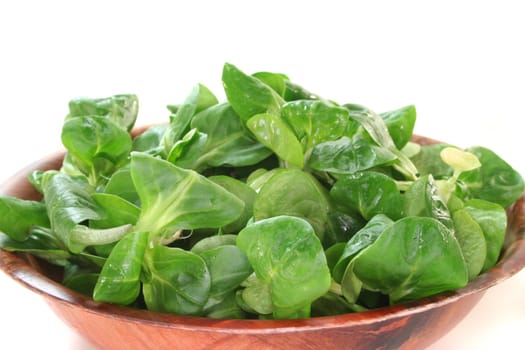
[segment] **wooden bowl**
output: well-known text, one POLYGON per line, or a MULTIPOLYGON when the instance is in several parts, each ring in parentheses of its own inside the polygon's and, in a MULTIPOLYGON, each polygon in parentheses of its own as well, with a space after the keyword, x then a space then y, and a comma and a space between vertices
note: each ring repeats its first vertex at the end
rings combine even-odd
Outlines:
MULTIPOLYGON (((412 302, 360 313, 296 320, 221 320, 165 314, 102 303, 68 289, 60 284, 56 269, 29 255, 20 255, 0 250, 0 268, 15 280, 41 296, 61 319, 92 343, 104 349, 208 349, 324 349, 421 349, 433 343, 460 322, 482 297, 486 289, 497 284, 515 274, 525 266, 525 195, 509 209, 509 225, 502 254, 497 265, 471 282, 465 287, 457 291, 444 293, 412 302)), ((56 169, 60 166, 64 153, 57 153, 30 165, 15 175, 0 188, 0 194, 29 199, 39 199, 39 195, 26 180, 26 175, 36 169, 56 169)), ((437 142, 423 137, 414 137, 415 141, 424 144, 437 142)), ((141 132, 144 128, 135 130, 141 132)))

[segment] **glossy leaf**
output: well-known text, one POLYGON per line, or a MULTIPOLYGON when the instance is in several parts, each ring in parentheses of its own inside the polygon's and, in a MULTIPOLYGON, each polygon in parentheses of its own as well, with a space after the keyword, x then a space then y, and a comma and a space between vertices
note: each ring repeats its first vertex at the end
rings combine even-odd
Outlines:
POLYGON ((417 178, 417 170, 414 165, 407 156, 402 153, 396 146, 389 132, 384 120, 379 115, 368 109, 364 110, 350 110, 349 117, 359 123, 366 132, 377 145, 384 148, 393 153, 397 156, 397 160, 393 165, 395 169, 396 169, 408 179, 413 180, 417 178))
POLYGON ((421 146, 420 151, 415 155, 411 159, 411 160, 418 170, 418 171, 421 176, 431 174, 434 178, 439 179, 449 177, 453 174, 453 169, 440 158, 440 153, 444 148, 449 147, 449 145, 443 144, 437 144, 433 145, 425 145, 421 146))
POLYGON ((214 94, 206 87, 201 84, 197 84, 192 90, 182 105, 178 107, 175 113, 170 118, 170 123, 167 129, 163 135, 161 143, 163 144, 165 154, 168 155, 175 144, 178 141, 189 131, 190 122, 194 115, 203 110, 218 103, 218 101, 214 94))
POLYGON ((117 195, 125 200, 138 206, 140 204, 140 200, 134 185, 130 169, 126 167, 127 168, 122 168, 114 173, 113 174, 104 188, 104 193, 112 195, 117 195))
POLYGON ((382 214, 378 214, 370 219, 367 224, 352 237, 346 244, 338 260, 332 270, 333 277, 336 282, 340 282, 349 263, 359 252, 375 242, 375 241, 384 230, 394 222, 391 219, 382 214))
POLYGON ((106 193, 95 193, 91 195, 100 209, 104 212, 103 218, 91 222, 90 226, 94 228, 109 228, 128 224, 135 225, 140 213, 140 209, 136 206, 119 196, 106 193))
POLYGON ((223 227, 222 230, 225 233, 238 233, 241 229, 245 227, 248 221, 253 215, 253 209, 256 196, 256 192, 250 187, 243 182, 229 176, 221 175, 216 176, 210 176, 208 179, 224 188, 241 200, 244 204, 244 207, 239 217, 233 222, 223 227))
POLYGON ((357 135, 351 139, 345 136, 335 141, 328 141, 315 146, 309 159, 308 165, 312 168, 319 171, 325 171, 336 174, 351 174, 390 163, 397 159, 396 155, 385 148, 379 147, 371 143, 360 135, 357 135))
POLYGON ((56 244, 55 239, 50 232, 44 233, 40 230, 37 230, 37 233, 33 232, 22 242, 13 239, 0 231, 0 248, 7 251, 16 252, 23 252, 28 253, 46 260, 51 263, 56 265, 63 266, 66 264, 68 259, 71 258, 71 254, 64 248, 62 248, 60 243, 56 244))
POLYGON ((243 202, 225 189, 193 171, 180 168, 166 161, 142 154, 132 154, 131 161, 131 174, 142 204, 141 214, 137 223, 137 230, 148 230, 155 237, 162 239, 162 235, 167 234, 169 235, 180 229, 211 228, 225 226, 238 218, 244 207, 243 202))
POLYGON ((204 260, 197 254, 180 249, 161 246, 157 246, 152 249, 148 250, 145 256, 146 272, 147 276, 143 283, 143 293, 145 302, 149 310, 184 315, 196 315, 200 314, 209 297, 211 282, 210 273, 204 260))
POLYGON ((246 74, 232 64, 226 63, 223 68, 222 79, 225 93, 230 104, 243 121, 247 121, 255 115, 267 113, 278 114, 280 107, 285 101, 270 87, 257 78, 246 74))
POLYGON ((245 122, 247 126, 261 144, 272 150, 275 154, 284 161, 299 168, 302 168, 304 163, 302 147, 292 130, 288 127, 286 123, 277 116, 273 114, 264 113, 255 115, 245 122))
POLYGON ((426 217, 406 217, 396 222, 390 226, 379 236, 375 242, 355 257, 353 261, 353 271, 355 275, 363 284, 364 288, 374 291, 378 291, 389 295, 391 303, 422 298, 426 296, 463 287, 468 281, 467 268, 458 243, 449 229, 435 219, 426 217))
POLYGON ((132 94, 122 94, 120 95, 116 95, 105 98, 97 98, 93 99, 87 98, 80 98, 74 99, 69 102, 69 112, 67 119, 76 117, 95 116, 102 116, 124 129, 130 131, 133 127, 137 118, 139 105, 137 96, 132 94))
POLYGON ((334 141, 343 136, 346 130, 349 118, 348 110, 342 107, 334 106, 318 100, 299 100, 284 104, 281 109, 281 117, 292 129, 302 145, 305 152, 314 146, 327 141, 334 141))
POLYGON ((313 301, 326 293, 330 286, 330 275, 322 247, 311 226, 303 219, 287 216, 282 216, 262 220, 248 226, 240 232, 237 241, 237 245, 247 256, 254 270, 258 280, 264 285, 268 286, 271 295, 272 309, 273 315, 279 318, 291 316, 309 306, 313 301))
POLYGON ((253 215, 256 221, 282 215, 292 216, 302 218, 308 221, 320 239, 324 236, 328 220, 328 213, 330 206, 327 190, 310 174, 297 169, 281 169, 268 179, 259 192, 255 199, 253 207, 253 215))
POLYGON ((139 294, 141 285, 140 281, 143 259, 146 250, 148 239, 148 232, 134 232, 127 235, 118 242, 107 259, 98 278, 93 294, 93 300, 114 303, 124 305, 128 305, 135 301, 139 294))
POLYGON ((397 219, 401 217, 403 204, 402 198, 398 188, 393 179, 379 172, 367 171, 345 176, 341 178, 335 183, 330 192, 330 196, 342 207, 357 211, 367 220, 378 214, 383 214, 393 219, 397 219))
POLYGON ((389 133, 390 134, 395 145, 398 149, 402 149, 410 140, 412 136, 414 127, 416 120, 416 111, 415 106, 411 105, 387 112, 385 112, 380 114, 381 118, 384 120, 389 133))
POLYGON ((101 182, 105 182, 104 178, 108 177, 119 167, 123 165, 126 161, 132 146, 132 142, 131 137, 128 132, 104 117, 92 116, 86 117, 78 117, 66 120, 63 126, 62 133, 62 141, 69 153, 72 163, 79 169, 90 179, 90 183, 95 186, 101 182))
POLYGON ((495 265, 500 255, 504 240, 507 226, 507 219, 505 210, 500 205, 490 202, 478 199, 474 199, 465 203, 464 209, 481 228, 486 241, 487 252, 485 261, 482 270, 482 272, 486 271, 495 265))
POLYGON ((34 226, 40 226, 49 227, 50 223, 48 218, 45 204, 36 201, 24 200, 12 197, 6 197, 0 196, 0 213, 2 214, 0 217, 0 231, 3 232, 13 239, 19 241, 23 241, 29 236, 31 228, 34 226))
POLYGON ((496 203, 505 208, 509 206, 521 196, 525 188, 525 183, 521 175, 506 162, 491 150, 483 147, 474 147, 466 149, 475 155, 481 163, 481 167, 471 171, 462 173, 459 177, 467 186, 472 197, 481 199, 496 203))
POLYGON ((169 161, 179 166, 201 171, 209 167, 216 167, 224 165, 238 167, 256 164, 269 156, 272 152, 252 137, 242 121, 228 103, 223 103, 209 108, 196 115, 191 122, 191 128, 196 129, 192 135, 184 137, 185 144, 176 144, 168 157, 169 161))
POLYGON ((469 280, 471 280, 478 276, 484 265, 487 255, 487 244, 482 230, 480 226, 470 215, 466 209, 460 209, 452 212, 452 217, 455 229, 455 236, 461 248, 463 256, 467 265, 469 280))
POLYGON ((431 217, 437 219, 450 229, 453 229, 453 223, 448 208, 440 195, 433 178, 431 175, 426 175, 421 177, 410 186, 404 195, 404 216, 412 216, 431 217))
POLYGON ((96 220, 102 217, 101 210, 96 203, 91 197, 90 188, 87 184, 75 180, 64 174, 58 173, 50 176, 44 182, 44 198, 52 229, 63 243, 73 252, 79 252, 84 248, 84 244, 79 244, 72 239, 71 232, 76 225, 87 220, 96 220))
POLYGON ((205 251, 217 248, 221 246, 228 245, 235 245, 236 243, 237 235, 231 234, 222 234, 220 235, 216 235, 204 238, 198 241, 190 250, 194 253, 199 254, 205 251))
POLYGON ((234 291, 253 271, 253 270, 245 254, 239 248, 234 245, 222 245, 199 253, 206 263, 209 271, 211 280, 210 297, 219 298, 223 298, 229 293, 234 291))

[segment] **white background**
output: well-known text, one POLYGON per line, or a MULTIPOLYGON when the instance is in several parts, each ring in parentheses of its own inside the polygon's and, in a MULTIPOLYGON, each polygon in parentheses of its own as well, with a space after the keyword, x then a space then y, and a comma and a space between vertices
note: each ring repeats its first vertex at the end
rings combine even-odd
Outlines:
MULTIPOLYGON (((296 82, 323 96, 342 103, 351 102, 363 104, 380 112, 414 103, 418 109, 417 133, 465 147, 478 144, 492 148, 523 174, 525 169, 522 153, 522 121, 525 116, 525 54, 523 50, 525 30, 524 12, 519 1, 274 1, 188 1, 180 4, 156 1, 48 1, 0 2, 0 181, 4 180, 22 166, 60 148, 60 132, 68 101, 77 96, 101 97, 119 93, 137 93, 141 104, 138 125, 168 120, 165 104, 182 102, 192 87, 199 82, 209 86, 222 100, 223 94, 220 80, 223 62, 231 62, 248 73, 264 70, 286 73, 296 82)), ((431 349, 490 349, 516 346, 525 327, 525 271, 491 290, 473 312, 455 329, 431 349)), ((92 349, 55 317, 39 297, 27 291, 0 273, 0 326, 3 344, 16 344, 16 348, 92 349)))

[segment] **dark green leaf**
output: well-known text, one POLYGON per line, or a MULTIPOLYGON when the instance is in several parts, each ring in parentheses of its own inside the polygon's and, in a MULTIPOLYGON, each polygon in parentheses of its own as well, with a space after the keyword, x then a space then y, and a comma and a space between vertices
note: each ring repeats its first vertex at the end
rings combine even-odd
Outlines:
POLYGON ((482 230, 480 226, 470 215, 465 209, 460 209, 451 213, 455 228, 455 236, 461 248, 465 261, 467 265, 469 280, 474 279, 481 271, 484 265, 487 255, 487 244, 482 230))
POLYGON ((196 254, 181 249, 162 246, 157 246, 147 252, 145 258, 148 278, 143 282, 143 294, 148 309, 154 311, 165 312, 183 315, 196 315, 200 314, 209 297, 211 282, 210 274, 204 260, 196 254))
POLYGON ((381 118, 385 121, 388 131, 398 149, 402 149, 411 138, 416 120, 416 111, 415 106, 411 105, 396 110, 385 112, 380 114, 381 118))
MULTIPOLYGON (((240 232, 237 241, 237 245, 247 256, 256 274, 257 278, 262 284, 261 289, 266 285, 271 295, 272 310, 274 318, 284 318, 293 317, 298 312, 309 306, 313 301, 326 293, 330 286, 330 275, 325 256, 320 242, 308 222, 299 218, 287 216, 281 216, 262 220, 248 226, 240 232)), ((247 293, 248 287, 243 294, 247 293)))
POLYGON ((331 189, 330 194, 337 204, 343 208, 348 208, 352 211, 357 211, 367 220, 378 214, 383 214, 395 220, 401 217, 403 204, 402 198, 397 186, 393 179, 379 172, 367 171, 345 176, 339 179, 331 189))
POLYGON ((369 219, 371 220, 349 240, 345 246, 343 251, 333 269, 332 272, 333 277, 336 282, 340 282, 349 263, 359 252, 375 242, 375 241, 384 230, 394 222, 391 219, 381 213, 369 219))
POLYGON ((46 207, 43 203, 34 201, 20 199, 12 197, 6 197, 0 196, 0 231, 3 232, 13 239, 19 241, 23 241, 29 236, 31 228, 34 226, 40 226, 49 227, 50 225, 49 219, 47 215, 46 207))
POLYGON ((481 164, 480 168, 470 171, 462 173, 459 178, 466 184, 473 197, 496 203, 505 208, 509 206, 518 199, 519 199, 523 192, 525 187, 525 183, 521 175, 516 171, 507 163, 491 150, 483 147, 471 147, 466 150, 477 156, 481 164))
POLYGON ((269 156, 272 152, 262 144, 255 140, 239 117, 227 102, 209 108, 196 115, 191 122, 191 127, 196 130, 191 135, 187 134, 184 139, 175 145, 168 157, 169 161, 179 166, 201 171, 209 167, 216 167, 224 165, 238 167, 256 164, 269 156))
POLYGON ((441 292, 456 289, 464 286, 468 280, 467 268, 458 243, 449 229, 435 219, 426 217, 406 217, 387 227, 374 243, 364 250, 353 259, 353 272, 362 283, 364 288, 374 291, 378 291, 389 295, 391 303, 421 298, 441 292))
POLYGON ((360 135, 356 135, 351 139, 347 137, 343 137, 335 141, 328 141, 315 146, 310 157, 308 165, 312 168, 319 171, 325 171, 337 174, 351 174, 386 164, 390 163, 397 159, 396 155, 385 148, 379 147, 371 143, 360 135))
POLYGON ((140 276, 142 268, 143 259, 146 249, 148 241, 148 232, 134 232, 127 235, 119 241, 112 251, 102 269, 98 278, 93 294, 93 299, 97 301, 101 301, 125 305, 131 304, 138 296, 140 292, 140 276))
POLYGON ((481 228, 486 241, 487 252, 485 261, 481 273, 486 271, 495 265, 500 255, 504 240, 507 226, 507 218, 505 210, 498 204, 478 199, 474 199, 465 203, 464 209, 481 228))

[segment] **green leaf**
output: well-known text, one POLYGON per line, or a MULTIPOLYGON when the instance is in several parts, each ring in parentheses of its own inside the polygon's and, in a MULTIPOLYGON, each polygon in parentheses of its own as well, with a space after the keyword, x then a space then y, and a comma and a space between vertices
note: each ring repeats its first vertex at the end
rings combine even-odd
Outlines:
POLYGON ((66 120, 63 126, 62 133, 62 141, 69 153, 72 163, 90 179, 90 183, 94 186, 102 182, 127 161, 128 156, 132 146, 132 142, 131 137, 128 132, 106 118, 97 116, 88 116, 84 117, 78 117, 66 120))
POLYGON ((340 282, 349 263, 359 252, 375 242, 375 241, 384 230, 394 222, 389 218, 382 214, 377 214, 376 216, 372 217, 368 223, 351 238, 346 244, 341 254, 332 271, 333 278, 336 282, 340 282))
POLYGON ((305 152, 314 146, 327 141, 334 141, 342 137, 346 130, 349 118, 348 110, 342 107, 327 104, 323 101, 315 100, 300 100, 289 102, 283 105, 281 111, 281 118, 289 124, 302 145, 305 152))
MULTIPOLYGON (((238 234, 237 245, 247 256, 253 268, 258 279, 264 287, 258 288, 268 288, 271 294, 272 310, 274 317, 279 318, 293 317, 294 313, 301 311, 310 306, 313 301, 326 293, 330 287, 330 274, 322 247, 310 224, 303 219, 287 216, 282 216, 262 220, 248 226, 238 234)), ((250 286, 243 293, 243 299, 248 292, 250 286)))
POLYGON ((67 119, 76 117, 95 116, 102 116, 129 132, 133 127, 137 117, 139 105, 137 96, 132 94, 122 94, 120 95, 116 95, 105 98, 97 98, 93 99, 87 98, 80 98, 74 99, 69 102, 69 112, 67 119))
POLYGON ((185 101, 176 111, 171 117, 170 123, 162 138, 162 143, 166 156, 170 153, 172 148, 182 137, 189 129, 190 122, 194 115, 201 111, 218 103, 218 101, 214 94, 206 87, 201 84, 194 87, 185 101))
POLYGON ((163 150, 162 140, 165 133, 168 128, 168 125, 155 125, 148 128, 145 132, 133 139, 132 150, 134 151, 145 152, 151 154, 162 154, 163 150))
POLYGON ((341 177, 334 185, 330 191, 330 195, 340 207, 350 209, 350 211, 356 211, 362 215, 366 220, 370 220, 374 216, 378 214, 383 214, 395 220, 401 217, 403 204, 402 198, 397 186, 393 179, 388 176, 381 173, 371 171, 367 171, 341 177))
POLYGON ((279 96, 284 97, 286 90, 286 82, 290 79, 286 75, 278 73, 266 72, 258 72, 251 75, 264 83, 272 88, 279 96))
POLYGON ((134 204, 138 206, 140 205, 140 201, 131 176, 131 172, 129 168, 121 168, 112 175, 104 188, 104 193, 111 195, 115 195, 120 197, 129 202, 134 204))
POLYGON ((144 299, 148 309, 153 311, 166 312, 181 315, 199 315, 207 301, 209 297, 211 282, 210 274, 205 262, 199 255, 181 249, 162 246, 157 246, 146 252, 145 259, 148 278, 143 281, 143 289, 144 299))
POLYGON ((392 166, 407 178, 413 180, 417 179, 417 170, 414 165, 407 156, 402 153, 396 146, 389 132, 384 120, 379 115, 368 109, 362 110, 349 110, 349 116, 361 125, 375 143, 380 146, 388 150, 396 155, 398 160, 392 166))
POLYGON ((142 204, 141 214, 136 226, 139 230, 147 230, 151 232, 152 238, 167 238, 179 229, 215 228, 225 226, 238 218, 244 207, 243 202, 225 189, 193 171, 180 168, 166 161, 143 154, 136 153, 131 156, 131 174, 142 204))
POLYGON ((226 233, 238 233, 243 228, 244 228, 249 220, 253 215, 253 209, 256 196, 256 192, 250 187, 241 181, 231 177, 223 175, 218 175, 216 176, 210 176, 208 179, 213 182, 224 188, 241 200, 244 204, 244 208, 238 218, 233 222, 223 227, 222 231, 226 233))
POLYGON ((37 230, 33 232, 22 242, 15 240, 8 236, 0 232, 0 248, 13 252, 23 252, 28 253, 45 260, 55 265, 64 266, 71 255, 68 251, 60 247, 60 244, 55 244, 55 239, 50 232, 43 233, 43 230, 37 230))
POLYGON ((229 293, 234 291, 253 271, 253 270, 245 254, 239 248, 234 245, 222 245, 199 253, 206 263, 211 277, 210 297, 219 298, 223 298, 229 293))
POLYGON ((410 140, 412 136, 414 127, 416 120, 416 110, 414 105, 408 105, 410 106, 403 107, 396 110, 385 112, 380 114, 380 117, 384 120, 389 133, 390 134, 395 145, 398 149, 402 149, 410 140))
POLYGON ((253 215, 256 221, 282 215, 294 216, 307 220, 312 227, 319 238, 322 239, 325 233, 328 220, 328 213, 330 206, 326 189, 309 173, 296 169, 280 169, 271 177, 270 177, 262 187, 255 199, 253 210, 253 215))
POLYGON ((483 147, 471 147, 466 150, 475 155, 481 163, 481 167, 474 170, 462 173, 459 177, 467 186, 472 197, 481 199, 496 203, 505 208, 509 206, 520 198, 525 188, 525 183, 521 175, 506 162, 491 150, 483 147))
POLYGON ((228 103, 223 103, 211 107, 196 115, 191 122, 191 127, 196 130, 191 135, 187 134, 182 141, 175 145, 168 157, 169 161, 179 166, 201 171, 209 167, 217 167, 225 165, 237 167, 253 165, 258 163, 269 156, 272 152, 252 137, 242 121, 228 103))
POLYGON ((461 248, 465 261, 467 265, 469 280, 474 279, 481 271, 485 262, 487 254, 487 244, 482 230, 480 226, 470 215, 466 209, 460 209, 452 212, 452 217, 455 229, 455 236, 461 248))
POLYGON ((93 294, 93 300, 126 305, 131 304, 138 296, 140 292, 140 276, 142 268, 143 258, 145 253, 148 240, 148 232, 132 232, 121 239, 113 249, 99 275, 93 294))
POLYGON ((363 283, 363 287, 369 290, 378 291, 389 295, 391 303, 421 298, 438 293, 463 287, 468 281, 467 268, 458 243, 451 231, 438 221, 432 218, 424 217, 406 217, 387 227, 374 243, 357 255, 352 261, 354 274, 363 283))
POLYGON ((264 113, 252 116, 246 123, 247 127, 255 136, 259 142, 270 149, 280 158, 286 162, 299 168, 303 168, 304 159, 302 147, 292 130, 277 116, 273 114, 264 113))
POLYGON ((450 213, 442 197, 441 197, 432 175, 426 175, 413 182, 404 195, 404 216, 412 216, 431 217, 438 220, 450 229, 454 228, 450 213))
POLYGON ((87 184, 77 181, 65 174, 57 173, 44 180, 43 189, 45 201, 52 229, 60 240, 73 252, 77 253, 81 251, 85 246, 74 241, 70 233, 76 225, 87 220, 96 220, 102 217, 101 210, 96 203, 91 197, 90 188, 87 184))
POLYGON ((0 231, 3 232, 13 239, 19 241, 23 241, 29 236, 31 228, 34 226, 40 226, 49 227, 50 225, 49 219, 47 215, 46 206, 40 202, 28 200, 24 200, 12 197, 6 197, 0 196, 0 211, 2 214, 0 217, 0 231))
POLYGON ((222 234, 220 235, 216 235, 204 238, 198 241, 190 250, 194 253, 199 254, 205 251, 213 249, 221 246, 228 245, 235 245, 236 243, 237 235, 231 234, 222 234))
POLYGON ((136 206, 122 198, 116 195, 105 193, 93 193, 92 197, 104 213, 104 217, 102 219, 93 221, 89 224, 93 228, 109 228, 129 224, 134 225, 137 221, 141 210, 136 206))
POLYGON ((481 272, 485 272, 496 264, 500 255, 504 240, 507 226, 507 218, 505 210, 498 204, 479 199, 474 199, 466 202, 464 208, 464 209, 481 228, 486 241, 487 252, 485 261, 481 272))
POLYGON ((226 63, 223 68, 222 81, 227 98, 233 108, 241 118, 245 122, 255 115, 267 113, 278 114, 280 107, 284 101, 272 88, 255 77, 247 75, 232 64, 226 63))
POLYGON ((356 135, 351 139, 347 137, 343 137, 335 141, 328 141, 315 146, 310 157, 308 165, 312 168, 319 171, 325 171, 337 174, 351 174, 390 163, 397 159, 396 155, 385 148, 379 147, 371 143, 360 135, 356 135))
POLYGON ((421 146, 420 151, 415 155, 411 159, 411 160, 418 170, 418 171, 421 176, 431 174, 436 179, 441 179, 451 177, 453 172, 453 169, 441 159, 440 154, 441 151, 450 146, 446 144, 436 144, 434 145, 425 145, 421 146))

